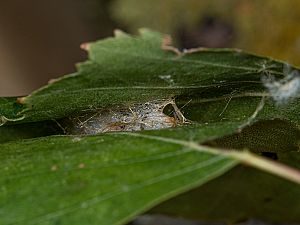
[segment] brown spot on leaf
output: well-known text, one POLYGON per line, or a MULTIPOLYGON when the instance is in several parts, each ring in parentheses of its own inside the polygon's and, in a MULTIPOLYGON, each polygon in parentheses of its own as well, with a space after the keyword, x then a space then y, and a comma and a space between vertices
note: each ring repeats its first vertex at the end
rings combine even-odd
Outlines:
POLYGON ((83 169, 81 168, 85 168, 85 164, 84 163, 80 163, 78 166, 78 168, 83 169))
POLYGON ((53 165, 51 168, 51 171, 55 171, 59 168, 58 167, 57 165, 53 165))

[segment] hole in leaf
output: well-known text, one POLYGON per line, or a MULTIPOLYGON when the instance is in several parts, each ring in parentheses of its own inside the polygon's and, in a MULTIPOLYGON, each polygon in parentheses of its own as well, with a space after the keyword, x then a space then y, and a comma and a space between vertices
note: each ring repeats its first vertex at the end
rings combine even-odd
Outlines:
POLYGON ((274 160, 278 160, 278 157, 277 153, 273 152, 262 152, 261 155, 270 159, 274 160))
POLYGON ((273 199, 271 197, 267 197, 262 200, 266 203, 272 202, 273 199))

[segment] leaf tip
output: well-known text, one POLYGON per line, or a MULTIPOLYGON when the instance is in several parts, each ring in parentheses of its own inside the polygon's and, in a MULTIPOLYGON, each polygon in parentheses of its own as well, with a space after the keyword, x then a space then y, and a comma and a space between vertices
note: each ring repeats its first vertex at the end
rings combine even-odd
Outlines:
POLYGON ((169 35, 164 35, 162 39, 162 42, 161 47, 163 50, 175 52, 174 53, 179 56, 180 55, 182 54, 181 51, 173 46, 172 45, 172 37, 169 35))
POLYGON ((17 98, 16 102, 17 100, 17 103, 21 104, 25 104, 26 100, 26 97, 21 97, 17 98))
POLYGON ((80 46, 80 48, 86 51, 89 51, 90 47, 90 43, 82 43, 80 46))
POLYGON ((116 38, 121 37, 128 37, 129 35, 125 32, 119 29, 115 29, 114 31, 114 35, 116 38))

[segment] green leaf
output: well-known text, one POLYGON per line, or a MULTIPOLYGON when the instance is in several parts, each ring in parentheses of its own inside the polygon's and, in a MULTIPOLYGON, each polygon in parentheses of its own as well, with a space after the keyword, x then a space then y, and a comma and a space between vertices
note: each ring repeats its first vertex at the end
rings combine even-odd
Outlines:
MULTIPOLYGON (((163 50, 162 47, 166 49, 175 49, 166 45, 162 45, 164 35, 143 29, 139 37, 134 37, 118 32, 115 38, 110 38, 85 45, 89 52, 89 60, 78 65, 78 72, 65 76, 34 92, 30 95, 18 100, 25 105, 21 112, 14 112, 20 117, 24 115, 25 119, 21 122, 32 122, 62 118, 68 115, 83 110, 119 106, 127 106, 133 103, 139 103, 157 99, 173 97, 187 96, 191 99, 209 99, 223 96, 236 95, 240 97, 257 97, 249 104, 255 108, 261 96, 265 96, 265 90, 261 84, 261 77, 263 73, 283 77, 283 68, 285 64, 274 60, 245 53, 240 50, 224 49, 205 49, 193 50, 182 53, 163 50)), ((7 105, 0 105, 5 109, 7 105)))
MULTIPOLYGON (((221 174, 236 165, 236 160, 220 155, 214 155, 204 151, 200 153, 180 144, 150 139, 154 134, 163 135, 159 130, 141 135, 132 136, 131 133, 113 133, 99 136, 81 137, 54 137, 35 139, 17 142, 11 142, 0 145, 1 165, 1 190, 0 194, 1 210, 1 219, 0 224, 88 224, 122 224, 130 219, 135 215, 148 209, 156 204, 177 194, 197 186, 221 174)), ((163 132, 166 136, 185 137, 192 131, 197 139, 207 139, 210 133, 219 133, 220 129, 205 128, 200 130, 196 127, 191 130, 185 128, 163 132)))
MULTIPOLYGON (((195 142, 184 140, 193 134, 193 140, 202 141, 211 138, 211 134, 220 135, 233 128, 235 124, 200 126, 161 131, 151 131, 140 133, 110 133, 98 136, 80 137, 65 137, 61 136, 27 140, 18 142, 11 142, 1 145, 2 172, 0 200, 1 204, 1 224, 96 224, 123 224, 131 219, 137 214, 143 212, 157 204, 178 194, 196 187, 226 172, 240 161, 255 165, 257 159, 261 163, 274 168, 274 164, 244 152, 220 152, 209 147, 200 146, 195 142), (219 127, 228 128, 224 131, 219 127)), ((300 183, 299 173, 297 179, 300 183)))
MULTIPOLYGON (((299 117, 300 101, 297 95, 286 105, 281 107, 271 99, 271 95, 262 84, 262 76, 284 78, 288 76, 284 69, 285 63, 231 49, 193 49, 182 53, 166 43, 170 40, 158 33, 142 29, 140 36, 134 37, 118 31, 115 37, 83 45, 89 53, 89 60, 78 65, 78 72, 53 81, 28 96, 20 98, 0 98, 0 111, 2 126, 0 130, 1 179, 0 206, 0 224, 104 224, 108 225, 123 224, 129 221, 139 214, 177 195, 198 187, 223 174, 238 164, 244 164, 260 170, 257 174, 267 177, 273 174, 281 182, 288 182, 295 192, 295 199, 290 205, 298 210, 300 203, 297 199, 300 181, 300 171, 293 168, 299 166, 299 117), (150 101, 174 98, 176 103, 190 123, 167 129, 151 131, 108 133, 95 136, 62 136, 42 137, 62 133, 67 118, 79 114, 101 110, 114 111, 127 109, 136 104, 144 104, 150 101), (288 121, 279 131, 280 135, 271 135, 270 127, 258 136, 253 135, 256 131, 244 136, 244 128, 259 120, 256 130, 264 128, 261 120, 288 121), (266 152, 278 151, 280 145, 285 148, 279 163, 253 154, 247 151, 229 151, 223 148, 238 149, 249 149, 262 155, 265 147, 254 143, 261 143, 271 142, 266 152), (290 133, 293 138, 282 139, 284 134, 290 133)), ((231 215, 232 208, 228 207, 228 212, 220 210, 215 219, 235 221, 241 217, 231 215)), ((237 187, 234 202, 243 196, 242 184, 235 180, 231 184, 237 187)), ((250 210, 243 210, 244 217, 261 216, 261 214, 252 214, 250 210)), ((270 207, 270 211, 285 213, 287 209, 270 207)), ((255 190, 256 181, 251 177, 251 191, 255 190)), ((201 217, 208 219, 214 217, 204 212, 201 217)), ((289 185, 284 185, 277 190, 286 190, 289 185)), ((175 209, 175 214, 180 214, 183 210, 175 209)), ((207 199, 211 199, 214 195, 206 195, 207 199)), ((280 221, 284 216, 279 216, 275 219, 280 221)), ((299 219, 296 214, 292 222, 299 219)), ((283 197, 287 202, 290 197, 283 197)), ((212 190, 217 191, 219 185, 212 190)))

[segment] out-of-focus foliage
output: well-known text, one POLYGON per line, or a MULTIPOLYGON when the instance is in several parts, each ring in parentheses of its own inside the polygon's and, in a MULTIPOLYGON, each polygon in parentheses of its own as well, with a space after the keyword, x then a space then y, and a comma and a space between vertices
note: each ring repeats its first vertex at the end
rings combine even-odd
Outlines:
MULTIPOLYGON (((285 60, 291 63, 300 64, 300 28, 298 24, 300 20, 300 0, 291 0, 287 1, 283 0, 267 0, 263 1, 257 0, 225 0, 221 1, 215 0, 166 0, 162 1, 158 0, 115 0, 111 8, 114 16, 117 20, 121 21, 132 31, 144 26, 156 29, 166 33, 172 33, 175 37, 179 29, 194 30, 201 29, 201 23, 203 26, 203 20, 208 17, 215 18, 225 24, 228 24, 233 30, 233 36, 232 41, 221 47, 236 47, 244 49, 260 54, 268 55, 275 58, 285 60)), ((207 32, 203 32, 199 35, 206 35, 207 32)), ((213 47, 219 47, 221 46, 210 46, 213 47)), ((218 35, 218 33, 213 34, 218 35)))

